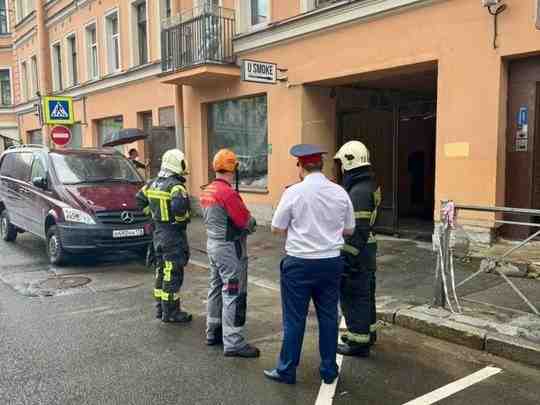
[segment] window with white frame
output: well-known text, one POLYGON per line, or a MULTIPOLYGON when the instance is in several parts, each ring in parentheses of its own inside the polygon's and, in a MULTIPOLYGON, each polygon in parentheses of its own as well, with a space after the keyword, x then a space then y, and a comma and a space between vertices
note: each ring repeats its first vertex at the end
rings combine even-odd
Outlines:
POLYGON ((61 91, 63 88, 62 64, 62 59, 61 44, 57 43, 52 46, 52 53, 53 87, 53 91, 61 91))
POLYGON ((167 18, 171 17, 172 13, 172 9, 171 0, 162 0, 162 8, 163 12, 162 14, 162 18, 167 18))
POLYGON ((113 11, 107 15, 105 19, 106 31, 107 52, 108 58, 108 72, 112 73, 120 70, 120 39, 119 26, 118 11, 113 11))
POLYGON ((31 79, 32 87, 32 92, 31 97, 34 97, 40 89, 39 80, 39 74, 38 69, 37 58, 36 56, 32 56, 31 61, 31 73, 32 81, 31 79))
POLYGON ((9 69, 0 69, 0 106, 8 106, 12 104, 11 87, 11 77, 9 69))
POLYGON ((6 7, 6 1, 8 0, 0 0, 0 34, 4 34, 8 33, 8 11, 6 7))
POLYGON ((147 0, 139 0, 132 3, 131 14, 132 27, 133 31, 132 33, 133 49, 133 60, 135 65, 142 65, 148 63, 149 58, 148 47, 148 32, 147 9, 147 0))
POLYGON ((28 74, 28 70, 27 63, 26 61, 21 63, 21 96, 23 101, 27 101, 29 99, 29 95, 28 74))
POLYGON ((16 18, 17 22, 21 21, 33 11, 35 10, 35 7, 34 0, 16 0, 15 6, 16 8, 16 18))
POLYGON ((68 74, 68 82, 69 86, 74 86, 78 84, 78 58, 76 37, 75 34, 70 34, 66 39, 67 60, 68 74))
POLYGON ((98 46, 97 43, 97 30, 96 25, 97 24, 93 23, 85 27, 86 43, 86 48, 87 70, 87 80, 94 80, 98 78, 99 74, 98 46))
POLYGON ((262 24, 268 23, 269 13, 269 0, 250 0, 250 26, 256 26, 262 24))

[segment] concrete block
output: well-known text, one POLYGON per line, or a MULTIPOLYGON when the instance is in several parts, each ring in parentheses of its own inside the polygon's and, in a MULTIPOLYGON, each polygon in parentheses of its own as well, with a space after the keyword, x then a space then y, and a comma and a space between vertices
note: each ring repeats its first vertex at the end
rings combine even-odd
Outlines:
POLYGON ((488 333, 486 337, 486 345, 485 350, 491 354, 540 368, 540 344, 535 343, 516 337, 495 333, 488 333))
POLYGON ((405 303, 400 301, 395 300, 393 301, 389 301, 377 304, 377 319, 389 323, 395 323, 395 316, 398 311, 403 310, 409 309, 413 308, 413 305, 405 303))
POLYGON ((448 319, 435 316, 426 313, 420 312, 414 308, 412 309, 398 311, 395 317, 395 323, 400 326, 405 327, 430 336, 455 343, 475 349, 480 350, 484 348, 486 332, 478 328, 472 326, 459 323, 448 319))

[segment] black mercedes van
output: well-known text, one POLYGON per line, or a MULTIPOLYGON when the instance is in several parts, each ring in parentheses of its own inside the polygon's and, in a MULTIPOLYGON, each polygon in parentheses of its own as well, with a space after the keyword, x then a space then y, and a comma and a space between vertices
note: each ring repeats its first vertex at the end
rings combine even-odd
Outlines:
POLYGON ((51 149, 34 145, 23 145, 8 149, 0 156, 0 235, 5 242, 13 242, 19 233, 29 232, 45 240, 50 264, 62 265, 70 254, 85 253, 99 254, 105 251, 131 250, 143 254, 151 240, 152 227, 150 219, 136 207, 135 195, 144 183, 142 178, 132 164, 118 152, 112 149, 51 149))

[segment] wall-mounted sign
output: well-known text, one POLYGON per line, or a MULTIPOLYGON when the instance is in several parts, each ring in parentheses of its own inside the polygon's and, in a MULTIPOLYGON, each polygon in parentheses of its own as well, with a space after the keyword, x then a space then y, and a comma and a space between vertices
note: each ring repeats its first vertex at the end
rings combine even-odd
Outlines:
POLYGON ((515 149, 516 152, 527 152, 528 150, 528 138, 516 138, 515 149))
POLYGON ((72 137, 70 129, 64 126, 55 126, 51 131, 50 135, 51 139, 55 145, 62 146, 64 146, 70 143, 72 137))
POLYGON ((274 63, 263 62, 250 60, 242 60, 241 69, 241 77, 242 81, 271 84, 277 84, 277 65, 274 63))
POLYGON ((53 125, 62 124, 72 125, 74 121, 73 101, 71 97, 43 97, 43 111, 45 124, 53 125))
POLYGON ((526 107, 521 107, 518 113, 518 117, 517 122, 518 128, 521 128, 527 125, 528 125, 528 108, 526 107))

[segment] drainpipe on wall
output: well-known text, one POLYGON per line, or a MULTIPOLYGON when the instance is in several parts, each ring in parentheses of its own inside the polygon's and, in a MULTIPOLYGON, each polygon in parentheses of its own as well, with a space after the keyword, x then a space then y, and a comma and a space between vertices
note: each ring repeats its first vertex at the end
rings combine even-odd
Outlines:
POLYGON ((175 85, 175 126, 176 144, 177 148, 181 149, 185 153, 188 160, 188 162, 191 157, 187 155, 187 150, 184 149, 186 144, 184 136, 184 117, 183 94, 183 85, 175 85))
MULTIPOLYGON (((38 69, 40 89, 41 97, 51 95, 51 68, 49 49, 49 38, 45 23, 46 16, 45 7, 45 0, 35 0, 36 24, 38 48, 38 69)), ((45 145, 49 145, 49 127, 44 123, 42 129, 43 141, 45 145)))

